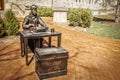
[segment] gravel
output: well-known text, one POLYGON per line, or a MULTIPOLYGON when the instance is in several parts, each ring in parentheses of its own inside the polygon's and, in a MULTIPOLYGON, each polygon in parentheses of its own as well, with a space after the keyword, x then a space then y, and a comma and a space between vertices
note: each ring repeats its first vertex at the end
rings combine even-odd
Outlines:
POLYGON ((1 38, 0 39, 0 45, 8 45, 14 43, 19 43, 20 41, 20 36, 19 35, 17 36, 8 36, 1 38))

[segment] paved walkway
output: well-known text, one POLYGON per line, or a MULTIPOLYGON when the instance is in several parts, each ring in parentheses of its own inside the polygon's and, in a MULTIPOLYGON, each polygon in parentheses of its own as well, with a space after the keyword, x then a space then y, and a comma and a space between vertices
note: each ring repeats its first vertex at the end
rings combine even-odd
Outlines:
MULTIPOLYGON (((52 24, 48 21, 47 23, 50 28, 53 27, 54 27, 56 31, 62 32, 62 47, 66 48, 69 52, 68 71, 68 75, 66 76, 57 77, 49 79, 46 80, 120 80, 120 40, 117 40, 100 37, 94 35, 83 33, 65 29, 52 24)), ((12 44, 5 46, 0 46, 0 80, 36 80, 38 79, 34 71, 34 62, 33 60, 29 67, 25 66, 25 59, 20 57, 20 44, 18 43, 14 43, 16 44, 12 44)), ((54 41, 53 44, 57 44, 55 42, 56 38, 54 38, 53 41, 54 41)), ((32 56, 31 54, 30 57, 32 56)))

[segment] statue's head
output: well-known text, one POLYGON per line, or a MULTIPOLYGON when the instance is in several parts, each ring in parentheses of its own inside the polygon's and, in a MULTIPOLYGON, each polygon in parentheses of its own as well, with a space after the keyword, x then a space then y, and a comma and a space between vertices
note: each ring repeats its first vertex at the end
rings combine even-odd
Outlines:
POLYGON ((35 5, 33 5, 29 8, 31 9, 31 13, 34 15, 38 14, 37 13, 37 6, 35 5))

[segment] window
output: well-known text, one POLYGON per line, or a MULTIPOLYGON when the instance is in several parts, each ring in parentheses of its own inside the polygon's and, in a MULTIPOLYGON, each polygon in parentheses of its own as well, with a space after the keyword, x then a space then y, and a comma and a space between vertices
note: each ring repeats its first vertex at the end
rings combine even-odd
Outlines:
POLYGON ((4 10, 4 0, 0 0, 0 10, 4 10))

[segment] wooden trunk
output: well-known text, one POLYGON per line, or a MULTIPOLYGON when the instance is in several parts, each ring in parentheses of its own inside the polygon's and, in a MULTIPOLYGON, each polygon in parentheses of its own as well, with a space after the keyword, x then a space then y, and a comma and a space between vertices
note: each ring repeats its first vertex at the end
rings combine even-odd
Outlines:
POLYGON ((60 47, 56 47, 58 48, 36 48, 35 51, 35 70, 37 74, 39 77, 39 79, 44 79, 52 77, 58 77, 56 76, 66 75, 67 73, 67 68, 68 56, 68 52, 64 49, 60 47))

